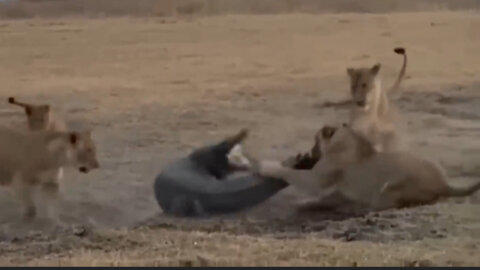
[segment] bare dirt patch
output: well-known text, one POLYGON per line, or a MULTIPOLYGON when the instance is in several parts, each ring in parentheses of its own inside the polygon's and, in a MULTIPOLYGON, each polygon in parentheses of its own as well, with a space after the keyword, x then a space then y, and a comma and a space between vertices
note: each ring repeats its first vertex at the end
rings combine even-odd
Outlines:
MULTIPOLYGON (((314 131, 327 121, 344 121, 347 112, 317 106, 325 101, 340 99, 348 95, 345 67, 382 61, 384 86, 393 82, 402 61, 391 50, 398 46, 406 46, 411 60, 403 92, 396 102, 405 113, 412 150, 441 162, 452 176, 452 182, 465 178, 479 179, 480 171, 477 160, 480 150, 478 137, 480 110, 479 83, 475 75, 480 73, 479 18, 475 13, 427 12, 421 13, 378 14, 237 16, 232 15, 190 20, 176 19, 171 23, 155 18, 86 20, 76 19, 5 21, 0 29, 0 77, 4 98, 11 95, 30 101, 48 102, 62 107, 73 120, 88 123, 94 127, 102 169, 87 175, 66 172, 62 218, 75 227, 56 228, 44 220, 28 225, 17 225, 20 207, 7 187, 0 190, 0 262, 4 265, 383 265, 479 265, 478 256, 474 256, 480 242, 479 203, 477 196, 406 210, 348 216, 330 213, 302 214, 295 212, 294 204, 304 196, 292 188, 288 188, 264 204, 242 214, 205 220, 172 219, 161 215, 151 189, 154 177, 166 163, 189 152, 194 147, 215 141, 245 126, 253 129, 247 145, 257 155, 282 159, 310 148, 314 131)), ((5 125, 23 126, 23 113, 4 101, 5 105, 0 107, 0 116, 5 125)))

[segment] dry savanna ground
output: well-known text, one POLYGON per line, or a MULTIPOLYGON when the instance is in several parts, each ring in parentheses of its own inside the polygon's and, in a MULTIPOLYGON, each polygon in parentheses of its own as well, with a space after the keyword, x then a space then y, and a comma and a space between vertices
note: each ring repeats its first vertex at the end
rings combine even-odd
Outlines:
POLYGON ((351 217, 296 214, 293 206, 303 195, 290 187, 256 208, 237 215, 197 221, 162 217, 154 199, 151 187, 155 176, 167 162, 186 154, 194 147, 216 141, 244 127, 252 129, 246 146, 260 156, 281 159, 309 148, 315 131, 326 122, 346 120, 346 111, 320 107, 321 102, 348 97, 346 67, 382 63, 382 74, 385 88, 392 84, 401 64, 401 58, 392 51, 395 46, 405 46, 409 56, 408 76, 399 98, 394 101, 404 113, 411 149, 441 163, 447 169, 452 181, 479 178, 480 135, 480 82, 480 18, 476 12, 419 12, 421 13, 311 15, 301 14, 279 15, 229 15, 183 19, 167 18, 51 19, 5 20, 0 22, 0 70, 1 92, 5 102, 0 109, 3 124, 24 128, 24 115, 19 109, 6 103, 7 96, 12 95, 25 101, 50 103, 62 110, 69 120, 94 127, 101 168, 86 175, 71 171, 66 172, 62 216, 73 228, 57 228, 42 218, 31 224, 18 223, 21 208, 8 188, 0 189, 0 265, 7 265, 380 265, 479 265, 480 259, 477 254, 480 243, 480 201, 477 196, 446 201, 430 206, 351 217))

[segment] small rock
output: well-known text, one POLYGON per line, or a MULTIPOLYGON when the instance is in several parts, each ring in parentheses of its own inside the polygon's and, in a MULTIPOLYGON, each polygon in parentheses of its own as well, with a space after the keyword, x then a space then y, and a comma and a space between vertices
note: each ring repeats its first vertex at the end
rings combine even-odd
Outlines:
POLYGON ((188 267, 192 267, 193 265, 193 261, 191 260, 180 260, 179 264, 181 265, 179 266, 188 267))
POLYGON ((324 231, 326 229, 326 225, 322 224, 314 224, 310 226, 311 231, 324 231))
POLYGON ((197 259, 199 263, 199 266, 206 267, 204 266, 209 266, 209 260, 202 256, 198 255, 197 254, 197 259))
POLYGON ((16 243, 20 241, 21 240, 17 237, 12 237, 14 238, 11 238, 10 242, 12 243, 16 243))
POLYGON ((351 229, 347 229, 347 230, 341 233, 338 233, 333 236, 336 238, 342 238, 346 241, 349 242, 357 240, 358 236, 358 232, 356 229, 352 228, 351 229))
POLYGON ((358 235, 355 233, 350 233, 352 234, 348 234, 345 236, 345 240, 348 242, 354 241, 356 240, 358 235))
POLYGON ((74 235, 79 237, 83 237, 87 235, 87 231, 84 226, 81 226, 73 228, 73 233, 74 235))
POLYGON ((370 226, 375 225, 376 221, 372 219, 368 218, 366 218, 364 222, 365 222, 365 224, 370 226))
POLYGON ((405 262, 405 266, 410 267, 425 267, 432 266, 432 262, 429 260, 423 259, 425 260, 417 260, 409 261, 405 262))

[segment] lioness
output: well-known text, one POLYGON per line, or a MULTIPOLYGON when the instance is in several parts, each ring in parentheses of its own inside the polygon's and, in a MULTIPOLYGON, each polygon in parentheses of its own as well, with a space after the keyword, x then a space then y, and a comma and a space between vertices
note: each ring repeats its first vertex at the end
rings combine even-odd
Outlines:
POLYGON ((395 53, 404 55, 404 62, 402 68, 396 81, 389 91, 384 91, 381 86, 381 81, 380 74, 381 64, 377 63, 371 67, 352 68, 352 67, 347 68, 347 73, 350 80, 350 89, 353 103, 350 112, 350 125, 358 132, 362 133, 373 145, 377 151, 395 151, 404 146, 399 138, 398 129, 399 119, 397 119, 396 110, 389 101, 388 94, 394 93, 398 89, 405 74, 407 63, 407 57, 404 48, 395 48, 395 53))
MULTIPOLYGON (((393 94, 397 93, 399 88, 400 88, 400 84, 403 79, 405 75, 408 60, 405 48, 398 47, 393 50, 397 54, 403 55, 403 63, 400 71, 395 82, 391 87, 386 93, 387 97, 391 96, 393 94)), ((354 104, 354 92, 350 87, 350 98, 341 101, 335 102, 325 101, 320 107, 349 107, 354 104)), ((347 75, 348 73, 350 76, 351 70, 359 70, 354 68, 348 67, 347 70, 347 75)))
POLYGON ((49 197, 55 197, 58 193, 58 184, 52 176, 52 172, 57 172, 59 167, 78 167, 80 172, 86 173, 93 169, 99 168, 99 164, 97 160, 95 143, 93 142, 90 131, 78 132, 40 131, 16 131, 4 127, 0 127, 0 167, 1 185, 10 185, 14 187, 25 208, 24 215, 25 218, 32 218, 36 216, 36 208, 32 196, 32 188, 41 184, 44 192, 48 193, 49 197))
POLYGON ((376 151, 393 151, 404 146, 398 135, 398 119, 395 119, 396 109, 389 103, 389 98, 397 92, 403 79, 404 79, 407 65, 407 55, 404 48, 394 48, 394 52, 403 56, 403 65, 395 82, 388 91, 382 90, 380 75, 381 64, 378 63, 371 67, 364 67, 356 68, 348 67, 346 70, 350 80, 350 92, 351 98, 340 102, 325 102, 322 107, 329 107, 333 106, 350 108, 350 123, 354 129, 364 134, 374 145, 376 151))
POLYGON ((381 210, 406 207, 425 204, 431 204, 443 198, 469 195, 480 189, 480 182, 466 187, 453 187, 448 184, 446 174, 439 165, 408 152, 377 152, 369 141, 362 135, 346 125, 339 127, 325 126, 317 135, 321 141, 320 145, 323 156, 311 170, 297 170, 281 166, 281 162, 271 161, 252 161, 252 166, 262 177, 273 177, 281 179, 315 197, 320 199, 319 206, 332 207, 334 208, 344 203, 351 203, 364 206, 373 210, 381 210))
MULTIPOLYGON (((54 111, 50 105, 46 104, 34 104, 17 101, 14 97, 8 97, 8 103, 24 108, 28 127, 32 131, 44 130, 49 131, 67 131, 66 122, 54 111)), ((53 219, 57 218, 56 208, 58 203, 59 197, 58 193, 60 183, 63 177, 64 170, 61 166, 55 170, 50 170, 49 172, 51 180, 40 186, 42 187, 43 193, 48 201, 48 215, 53 219)), ((47 178, 46 173, 43 178, 47 178)))

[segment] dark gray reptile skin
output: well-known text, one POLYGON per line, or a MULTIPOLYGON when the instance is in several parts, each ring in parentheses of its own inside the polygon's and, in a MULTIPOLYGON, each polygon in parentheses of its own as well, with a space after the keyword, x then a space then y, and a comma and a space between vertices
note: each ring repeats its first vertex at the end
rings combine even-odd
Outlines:
POLYGON ((250 208, 263 202, 289 185, 285 182, 278 179, 260 177, 251 174, 239 175, 231 174, 235 170, 230 166, 226 156, 238 141, 227 140, 197 149, 186 157, 175 161, 164 168, 156 178, 154 184, 154 191, 157 202, 164 212, 169 215, 185 217, 206 217, 214 215, 235 213, 250 208))

